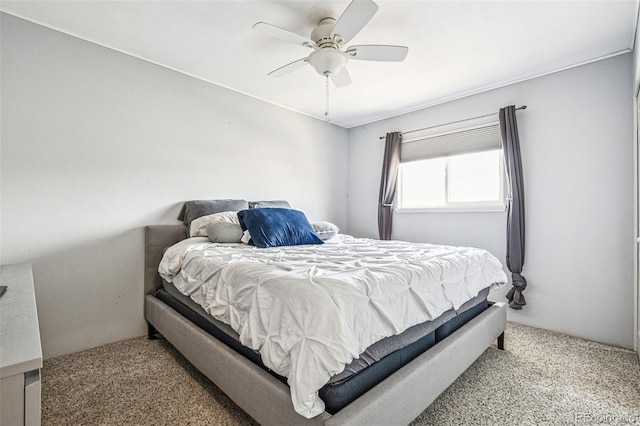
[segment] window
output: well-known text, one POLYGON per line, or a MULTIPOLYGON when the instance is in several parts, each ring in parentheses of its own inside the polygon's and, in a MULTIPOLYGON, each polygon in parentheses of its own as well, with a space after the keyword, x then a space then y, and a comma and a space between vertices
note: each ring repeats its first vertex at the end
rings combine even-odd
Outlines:
POLYGON ((442 134, 434 135, 416 140, 404 142, 401 148, 401 161, 398 184, 398 204, 401 209, 451 209, 470 210, 504 208, 504 179, 502 150, 500 146, 499 124, 494 123, 442 134))

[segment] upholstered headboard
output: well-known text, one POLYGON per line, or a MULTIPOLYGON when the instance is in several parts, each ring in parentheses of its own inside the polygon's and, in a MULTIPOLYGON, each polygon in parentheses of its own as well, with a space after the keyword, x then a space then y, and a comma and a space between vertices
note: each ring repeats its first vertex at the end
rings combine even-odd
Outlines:
POLYGON ((163 255, 164 249, 186 238, 186 229, 184 224, 177 225, 159 225, 147 226, 145 229, 145 277, 144 294, 154 294, 156 290, 162 287, 161 278, 158 273, 158 267, 163 255))

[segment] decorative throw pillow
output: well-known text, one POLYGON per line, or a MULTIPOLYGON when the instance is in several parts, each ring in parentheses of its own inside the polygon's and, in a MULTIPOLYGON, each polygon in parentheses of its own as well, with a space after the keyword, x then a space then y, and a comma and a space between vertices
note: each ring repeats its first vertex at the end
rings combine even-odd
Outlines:
POLYGON ((189 228, 189 237, 207 237, 207 227, 210 223, 217 222, 225 222, 239 225, 239 221, 236 211, 228 211, 224 212, 216 213, 200 217, 192 221, 189 228))
POLYGON ((263 201, 249 201, 249 209, 258 208, 285 208, 290 209, 291 207, 287 201, 283 200, 267 200, 263 201))
POLYGON ((282 208, 256 208, 237 212, 243 230, 248 230, 251 236, 251 243, 257 247, 261 248, 296 245, 313 244, 323 244, 323 242, 316 234, 302 211, 282 208))
POLYGON ((312 226, 316 234, 324 241, 328 240, 333 237, 339 233, 339 228, 334 224, 329 222, 323 221, 313 222, 312 226))
POLYGON ((219 221, 217 222, 212 222, 206 226, 206 232, 211 242, 218 243, 238 243, 242 241, 243 231, 239 223, 232 223, 219 221))
POLYGON ((178 217, 178 220, 182 220, 187 228, 187 235, 189 235, 189 227, 192 221, 200 217, 216 213, 230 211, 238 211, 249 208, 248 201, 241 199, 220 199, 218 200, 195 200, 185 202, 181 211, 178 217))

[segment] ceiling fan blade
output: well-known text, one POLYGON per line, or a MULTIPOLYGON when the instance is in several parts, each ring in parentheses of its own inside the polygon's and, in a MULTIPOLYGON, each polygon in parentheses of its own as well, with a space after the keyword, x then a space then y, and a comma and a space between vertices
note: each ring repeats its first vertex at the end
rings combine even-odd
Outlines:
POLYGON ((347 43, 358 33, 359 33, 375 14, 379 7, 371 0, 353 0, 345 10, 337 22, 331 34, 332 37, 339 38, 340 43, 347 43))
POLYGON ((404 60, 408 53, 408 47, 403 46, 381 45, 356 45, 348 48, 346 52, 349 56, 349 58, 359 60, 382 61, 400 62, 404 60))
POLYGON ((253 29, 257 30, 267 35, 307 47, 314 47, 316 43, 306 37, 297 34, 276 26, 263 22, 257 22, 253 27, 253 29))
POLYGON ((349 74, 346 68, 343 68, 339 73, 331 76, 331 79, 336 87, 340 88, 348 85, 351 84, 351 79, 349 74))
POLYGON ((283 66, 269 73, 268 72, 268 76, 275 77, 279 77, 290 73, 305 66, 308 58, 305 57, 283 66))

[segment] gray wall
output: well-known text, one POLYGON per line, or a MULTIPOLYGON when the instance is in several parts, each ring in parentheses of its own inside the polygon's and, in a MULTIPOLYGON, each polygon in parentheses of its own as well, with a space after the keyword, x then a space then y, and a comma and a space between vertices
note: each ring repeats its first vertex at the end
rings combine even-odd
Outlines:
POLYGON ((347 131, 87 42, 2 14, 1 19, 1 236, 1 263, 33 262, 36 291, 44 355, 50 357, 144 334, 143 305, 143 227, 148 224, 175 223, 182 200, 211 198, 286 199, 306 212, 310 219, 330 220, 345 229, 347 194, 347 131))
MULTIPOLYGON (((384 142, 377 138, 389 131, 406 131, 489 113, 507 105, 528 105, 528 110, 518 112, 525 182, 527 247, 524 272, 530 284, 525 293, 528 304, 521 312, 509 310, 509 320, 629 348, 633 346, 633 210, 632 57, 626 54, 390 119, 353 129, 349 133, 349 197, 348 224, 351 235, 377 237, 377 201, 384 142)), ((505 249, 505 213, 410 213, 394 215, 393 238, 456 245, 470 245, 486 248, 504 261, 505 249)), ((505 300, 506 287, 491 294, 497 300, 505 300)))

